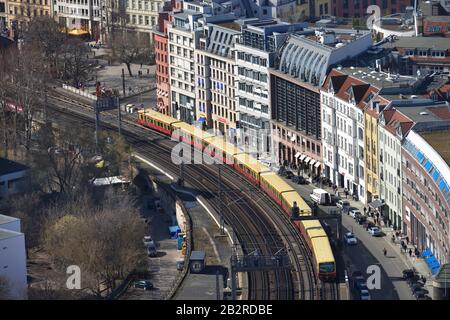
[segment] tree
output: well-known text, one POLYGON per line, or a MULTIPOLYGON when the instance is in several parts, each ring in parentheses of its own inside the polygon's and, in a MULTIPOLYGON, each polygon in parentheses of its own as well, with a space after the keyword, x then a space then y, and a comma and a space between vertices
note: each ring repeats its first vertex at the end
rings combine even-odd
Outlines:
POLYGON ((39 16, 32 19, 27 30, 24 34, 24 39, 29 45, 38 49, 43 54, 43 58, 49 65, 48 70, 57 71, 58 67, 57 64, 58 56, 60 53, 67 38, 65 34, 61 32, 61 27, 55 20, 48 16, 39 16))
POLYGON ((71 80, 73 85, 78 88, 80 83, 84 82, 89 76, 92 70, 92 66, 88 59, 89 49, 85 43, 81 40, 76 38, 68 39, 66 40, 61 50, 62 52, 61 56, 63 61, 64 69, 64 78, 71 80))
POLYGON ((109 192, 97 206, 90 196, 85 195, 79 199, 74 199, 54 207, 48 215, 46 226, 43 236, 45 247, 59 265, 63 267, 75 264, 81 268, 83 282, 81 287, 88 288, 95 296, 100 296, 102 291, 102 284, 106 284, 107 289, 115 289, 117 279, 123 279, 137 266, 145 260, 145 251, 142 244, 142 237, 145 233, 145 225, 140 218, 138 209, 135 204, 135 200, 128 194, 120 192, 109 192))
POLYGON ((149 38, 147 40, 139 38, 137 33, 133 32, 123 31, 117 31, 113 33, 112 38, 110 45, 113 52, 114 57, 118 59, 122 63, 126 65, 130 77, 132 77, 131 64, 140 61, 147 61, 150 59, 150 55, 153 50, 150 45, 149 38))

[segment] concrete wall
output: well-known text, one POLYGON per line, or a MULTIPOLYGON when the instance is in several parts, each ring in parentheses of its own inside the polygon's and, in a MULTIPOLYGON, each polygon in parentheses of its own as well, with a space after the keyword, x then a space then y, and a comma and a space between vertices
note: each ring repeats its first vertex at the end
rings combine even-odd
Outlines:
POLYGON ((17 232, 4 229, 0 229, 0 234, 3 234, 3 237, 0 237, 0 276, 6 279, 9 290, 8 296, 13 299, 26 299, 27 277, 26 262, 25 241, 24 234, 17 232), (6 234, 10 235, 5 236, 6 234))

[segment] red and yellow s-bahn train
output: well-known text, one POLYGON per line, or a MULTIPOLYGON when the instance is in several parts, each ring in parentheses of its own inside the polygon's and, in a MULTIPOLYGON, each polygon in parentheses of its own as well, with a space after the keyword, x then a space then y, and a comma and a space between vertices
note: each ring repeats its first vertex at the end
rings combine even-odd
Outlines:
MULTIPOLYGON (((298 211, 299 215, 312 215, 311 209, 300 195, 295 190, 268 167, 262 164, 249 154, 239 149, 235 146, 225 141, 222 137, 213 135, 179 120, 152 110, 139 111, 138 123, 172 137, 210 154, 238 171, 252 183, 259 187, 281 206, 285 213, 290 217, 294 209, 298 211)), ((321 280, 329 281, 336 279, 336 264, 328 237, 319 220, 300 220, 294 222, 306 241, 314 259, 315 272, 321 280)))

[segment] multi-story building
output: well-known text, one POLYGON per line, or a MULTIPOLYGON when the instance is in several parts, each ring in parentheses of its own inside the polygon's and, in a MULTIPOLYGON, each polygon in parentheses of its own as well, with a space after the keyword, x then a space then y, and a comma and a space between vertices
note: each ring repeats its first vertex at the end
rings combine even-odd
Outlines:
POLYGON ((169 115, 171 114, 170 103, 170 91, 168 45, 168 36, 167 32, 169 21, 169 16, 173 9, 173 4, 170 2, 166 2, 158 16, 158 23, 153 29, 153 39, 155 54, 156 73, 157 93, 157 107, 158 111, 169 115))
POLYGON ((164 7, 164 0, 127 0, 126 10, 127 20, 127 28, 137 32, 147 34, 152 31, 153 26, 157 25, 158 21, 158 13, 160 9, 164 7))
POLYGON ((382 215, 387 218, 388 225, 392 225, 394 230, 401 230, 403 225, 402 212, 402 194, 403 190, 402 186, 401 167, 401 152, 402 142, 413 125, 413 121, 399 111, 389 106, 381 112, 379 119, 379 146, 380 196, 384 201, 383 211, 382 215))
POLYGON ((54 0, 53 11, 54 16, 58 18, 59 23, 64 26, 69 30, 77 30, 89 32, 94 39, 99 40, 100 36, 100 28, 102 8, 101 7, 102 3, 101 0, 81 0, 77 1, 71 0, 54 0))
POLYGON ((52 0, 7 0, 7 12, 8 18, 7 16, 8 25, 13 32, 15 37, 21 37, 24 30, 33 17, 42 16, 52 16, 52 0))
POLYGON ((239 134, 238 141, 260 154, 261 153, 269 152, 271 148, 270 129, 271 131, 270 122, 271 115, 269 97, 269 68, 274 67, 275 57, 278 49, 286 39, 288 31, 302 30, 306 25, 304 24, 291 24, 270 20, 263 21, 255 20, 250 20, 242 26, 242 31, 238 41, 235 45, 236 53, 236 70, 237 74, 236 89, 236 104, 239 115, 239 134))
POLYGON ((4 29, 8 26, 7 21, 7 4, 6 0, 0 0, 0 34, 2 34, 4 29))
POLYGON ((391 54, 394 59, 392 65, 384 67, 390 67, 390 69, 405 75, 429 74, 435 72, 450 72, 450 38, 436 37, 399 37, 398 39, 384 43, 382 47, 388 50, 391 50, 391 54))
POLYGON ((350 194, 358 197, 359 201, 365 203, 366 194, 365 189, 364 132, 364 111, 367 105, 376 97, 378 90, 369 84, 333 68, 327 77, 321 90, 322 116, 322 123, 323 131, 322 136, 323 150, 324 176, 330 179, 337 186, 348 189, 350 194))
POLYGON ((197 119, 195 97, 196 99, 195 80, 195 67, 194 52, 197 42, 203 31, 203 13, 212 13, 211 8, 205 4, 197 5, 192 3, 183 3, 183 12, 171 13, 171 22, 167 27, 168 37, 169 73, 170 86, 171 114, 175 117, 191 124, 197 119), (192 10, 192 6, 199 10, 192 10), (191 9, 186 9, 189 4, 191 9))
POLYGON ((413 120, 415 124, 404 139, 402 147, 402 179, 403 197, 402 201, 403 211, 403 231, 414 245, 421 251, 428 249, 432 251, 437 260, 441 263, 447 263, 449 258, 450 239, 449 234, 450 192, 450 141, 449 137, 450 131, 450 114, 448 104, 441 102, 427 105, 423 104, 397 106, 398 110, 413 120))
POLYGON ((196 62, 196 76, 197 112, 200 119, 204 119, 206 123, 206 127, 211 128, 216 132, 226 136, 229 141, 233 142, 237 142, 236 131, 238 122, 237 118, 235 92, 235 66, 234 47, 237 37, 240 33, 241 29, 241 24, 232 20, 223 22, 213 22, 208 24, 205 29, 205 33, 200 40, 199 45, 195 52, 196 62))
POLYGON ((29 168, 23 164, 4 158, 0 158, 0 199, 9 197, 23 190, 27 184, 27 177, 29 168))
POLYGON ((331 67, 349 58, 357 56, 367 50, 372 45, 372 39, 369 32, 357 32, 353 30, 346 30, 307 29, 291 34, 288 39, 278 53, 277 68, 270 71, 272 123, 273 138, 278 140, 278 162, 285 165, 291 164, 306 170, 312 177, 319 176, 323 172, 322 163, 323 159, 320 88, 324 82, 328 71, 331 67))
POLYGON ((371 5, 377 5, 381 10, 381 14, 382 16, 400 13, 405 11, 406 7, 414 5, 414 1, 410 0, 333 0, 331 3, 331 10, 330 15, 335 16, 347 18, 364 18, 367 14, 366 9, 371 5))
POLYGON ((0 277, 6 281, 6 294, 8 299, 27 299, 27 276, 26 261, 25 238, 23 233, 21 233, 20 220, 9 216, 0 215, 0 277))

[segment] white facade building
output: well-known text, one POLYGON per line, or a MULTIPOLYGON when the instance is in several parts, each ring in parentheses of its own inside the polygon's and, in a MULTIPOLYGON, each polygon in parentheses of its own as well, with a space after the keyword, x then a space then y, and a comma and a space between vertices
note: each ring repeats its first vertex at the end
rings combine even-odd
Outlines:
POLYGON ((343 188, 347 188, 350 194, 358 197, 359 201, 365 203, 365 193, 364 172, 365 168, 364 157, 364 105, 375 96, 373 91, 369 85, 364 84, 356 79, 340 73, 338 70, 334 69, 330 73, 321 92, 322 128, 323 157, 325 168, 324 175, 331 180, 333 184, 343 188))
POLYGON ((0 277, 6 281, 7 294, 8 298, 15 299, 26 299, 27 295, 27 277, 26 260, 25 241, 24 234, 20 232, 20 221, 19 219, 3 215, 0 215, 0 277))
POLYGON ((102 11, 101 5, 104 0, 53 0, 53 6, 54 16, 58 18, 59 22, 68 28, 69 31, 75 29, 89 32, 97 41, 100 36, 100 26, 102 11))
POLYGON ((157 1, 153 0, 127 0, 126 8, 127 20, 128 22, 126 26, 138 32, 150 33, 153 27, 157 24, 158 18, 158 12, 163 6, 164 1, 160 0, 157 1))

